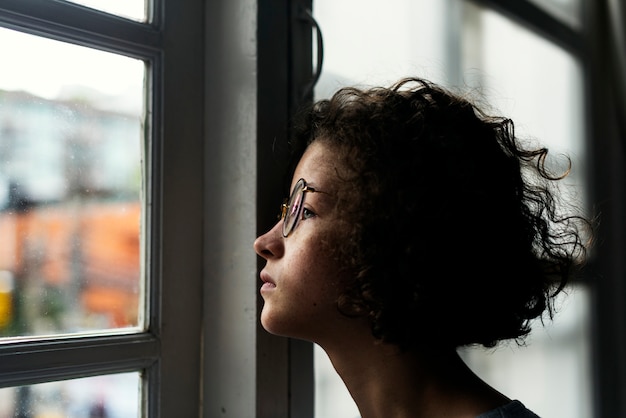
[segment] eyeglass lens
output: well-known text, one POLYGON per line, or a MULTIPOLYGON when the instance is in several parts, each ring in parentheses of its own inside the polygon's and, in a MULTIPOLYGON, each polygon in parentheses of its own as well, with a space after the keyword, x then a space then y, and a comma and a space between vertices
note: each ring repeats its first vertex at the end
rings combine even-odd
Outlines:
POLYGON ((296 225, 300 215, 304 194, 304 187, 305 185, 304 180, 300 179, 296 184, 288 202, 282 231, 285 238, 292 232, 296 225))

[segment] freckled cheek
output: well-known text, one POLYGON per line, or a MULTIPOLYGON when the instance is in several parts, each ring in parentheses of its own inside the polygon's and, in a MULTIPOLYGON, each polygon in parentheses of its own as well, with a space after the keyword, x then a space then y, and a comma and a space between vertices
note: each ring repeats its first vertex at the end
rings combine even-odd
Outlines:
POLYGON ((301 247, 293 253, 291 258, 292 262, 288 267, 293 274, 294 280, 293 284, 297 289, 298 296, 302 296, 306 300, 311 301, 316 306, 323 304, 335 303, 340 291, 340 283, 345 282, 339 278, 339 267, 327 243, 332 231, 324 233, 322 225, 318 224, 318 234, 302 243, 301 247))
POLYGON ((338 283, 340 282, 337 269, 330 265, 323 265, 329 261, 324 259, 318 265, 305 269, 301 278, 304 281, 298 286, 301 293, 302 291, 303 300, 309 300, 312 306, 335 304, 339 293, 339 288, 338 283))

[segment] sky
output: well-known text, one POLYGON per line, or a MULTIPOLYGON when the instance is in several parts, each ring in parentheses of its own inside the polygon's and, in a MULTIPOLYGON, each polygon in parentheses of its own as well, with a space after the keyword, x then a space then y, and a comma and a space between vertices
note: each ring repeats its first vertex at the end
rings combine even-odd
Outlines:
MULTIPOLYGON (((76 93, 76 85, 85 89, 95 91, 104 96, 124 97, 127 103, 133 102, 132 107, 137 108, 141 104, 143 93, 144 63, 136 59, 32 35, 0 27, 0 54, 2 61, 0 68, 0 90, 22 90, 47 99, 56 99, 68 93, 68 89, 76 93)), ((118 14, 139 19, 143 16, 143 0, 109 0, 100 2, 111 11, 115 10, 118 14)), ((97 4, 99 0, 81 0, 75 2, 89 6, 97 4)))
POLYGON ((145 18, 145 0, 66 0, 72 2, 90 7, 107 12, 141 21, 145 18))

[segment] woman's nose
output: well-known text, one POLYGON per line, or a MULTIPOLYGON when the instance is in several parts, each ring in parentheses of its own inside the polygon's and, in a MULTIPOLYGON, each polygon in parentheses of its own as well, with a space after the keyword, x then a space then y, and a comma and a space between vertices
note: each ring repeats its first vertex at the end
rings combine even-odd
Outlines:
POLYGON ((283 245, 283 239, 281 229, 281 223, 279 220, 272 229, 257 238, 254 243, 254 249, 257 254, 267 260, 273 258, 282 257, 284 248, 283 245))

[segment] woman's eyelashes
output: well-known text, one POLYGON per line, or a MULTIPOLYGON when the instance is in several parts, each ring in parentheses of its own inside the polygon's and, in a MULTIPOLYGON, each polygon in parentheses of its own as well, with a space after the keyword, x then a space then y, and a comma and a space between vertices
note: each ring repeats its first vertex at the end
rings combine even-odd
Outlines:
POLYGON ((302 211, 302 219, 308 219, 313 217, 317 215, 311 210, 305 207, 304 207, 302 211))

